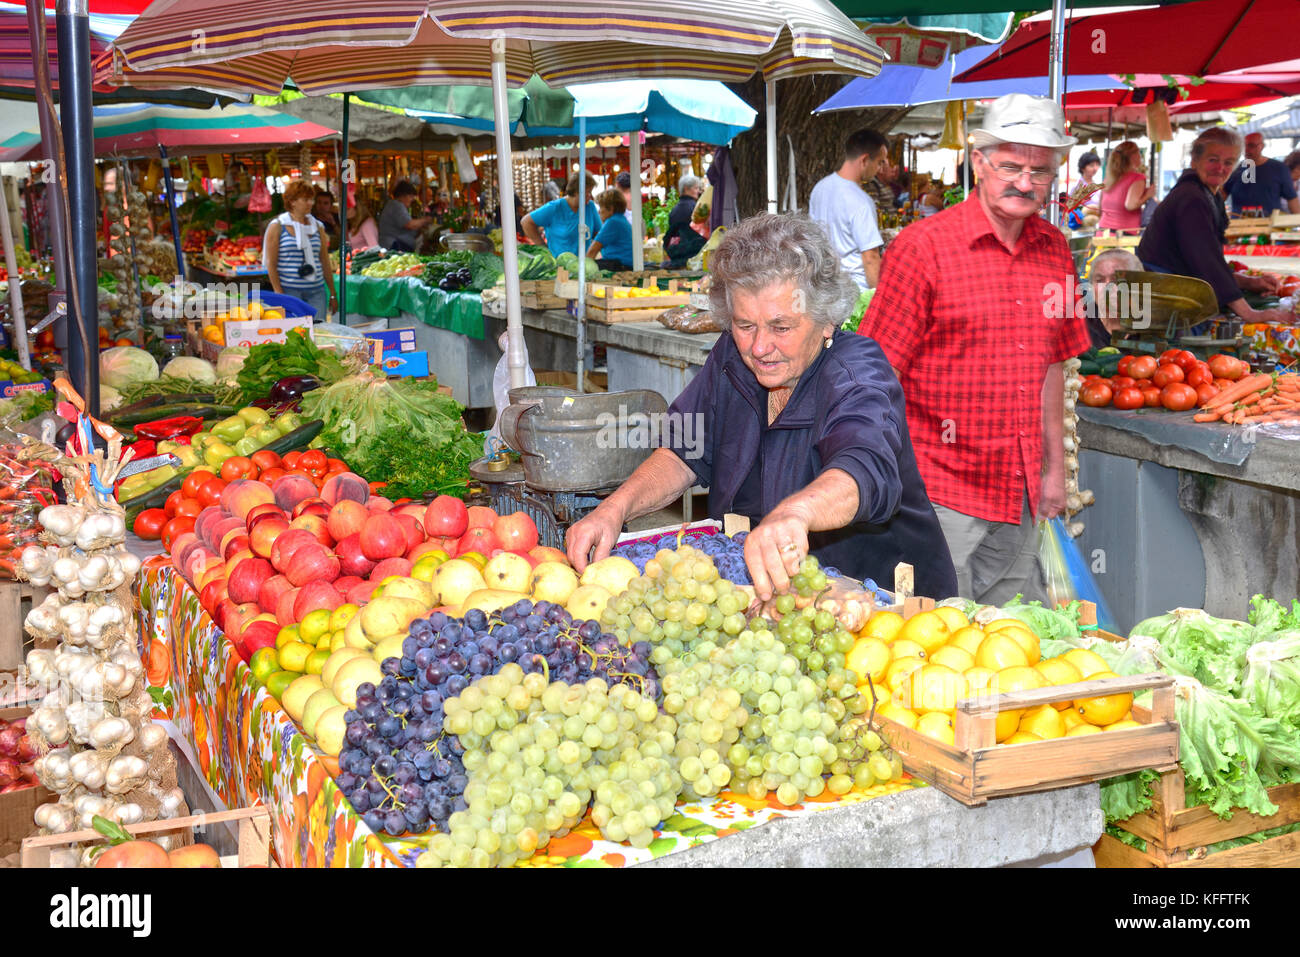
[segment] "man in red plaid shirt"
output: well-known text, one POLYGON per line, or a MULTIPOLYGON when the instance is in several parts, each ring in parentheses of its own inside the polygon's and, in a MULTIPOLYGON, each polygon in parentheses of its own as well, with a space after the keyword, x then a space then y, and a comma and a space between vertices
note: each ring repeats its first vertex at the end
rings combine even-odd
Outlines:
POLYGON ((1065 506, 1063 362, 1090 346, 1085 323, 1073 308, 1074 269, 1064 235, 1040 217, 1063 151, 1076 141, 1065 134, 1062 110, 1050 99, 1013 93, 994 101, 972 140, 977 187, 966 201, 904 229, 889 247, 876 293, 858 331, 878 341, 901 380, 918 464, 956 565, 961 596, 986 603, 1001 603, 1017 594, 1046 600, 1033 519, 1060 516, 1065 506))

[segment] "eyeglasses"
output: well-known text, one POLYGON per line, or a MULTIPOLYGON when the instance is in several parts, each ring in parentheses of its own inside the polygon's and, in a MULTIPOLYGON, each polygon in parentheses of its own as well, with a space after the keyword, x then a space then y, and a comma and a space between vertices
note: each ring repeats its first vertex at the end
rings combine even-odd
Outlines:
POLYGON ((1008 183, 1017 181, 1021 176, 1028 174, 1032 184, 1039 185, 1045 185, 1051 183, 1056 176, 1056 172, 1050 169, 1032 168, 1021 167, 1013 164, 1000 164, 992 166, 999 179, 1008 183))

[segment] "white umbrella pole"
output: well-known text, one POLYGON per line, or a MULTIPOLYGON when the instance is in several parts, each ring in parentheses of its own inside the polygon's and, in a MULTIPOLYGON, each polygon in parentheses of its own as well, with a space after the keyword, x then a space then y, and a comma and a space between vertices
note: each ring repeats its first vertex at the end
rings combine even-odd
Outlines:
POLYGON ((15 239, 11 228, 7 192, 0 189, 0 241, 4 241, 6 266, 9 278, 9 287, 12 309, 14 340, 14 347, 18 356, 18 361, 24 369, 31 370, 31 366, 21 289, 21 279, 15 253, 15 239))
POLYGON ((629 135, 629 174, 631 182, 631 202, 633 237, 633 259, 632 268, 638 272, 644 268, 644 228, 641 198, 641 154, 640 131, 636 130, 629 135))
POLYGON ((505 39, 499 38, 491 41, 494 114, 501 214, 507 314, 507 358, 511 388, 520 388, 526 385, 526 364, 521 309, 513 177, 506 86, 505 57, 505 39))
POLYGON ((578 188, 578 285, 576 307, 577 328, 576 333, 577 356, 576 361, 577 377, 576 388, 579 393, 584 392, 585 368, 585 272, 588 244, 586 217, 587 202, 586 197, 586 125, 584 116, 579 116, 578 121, 579 153, 578 188))
POLYGON ((775 81, 767 81, 765 85, 765 104, 767 133, 766 156, 767 190, 767 208, 770 213, 778 213, 777 139, 776 86, 775 81))

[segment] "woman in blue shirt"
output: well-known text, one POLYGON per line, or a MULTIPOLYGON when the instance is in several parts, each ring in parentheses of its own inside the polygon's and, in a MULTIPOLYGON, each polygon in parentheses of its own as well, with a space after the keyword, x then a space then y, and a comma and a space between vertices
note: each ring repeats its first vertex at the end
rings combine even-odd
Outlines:
MULTIPOLYGON (((522 228, 530 243, 537 245, 545 244, 554 257, 566 252, 579 255, 580 245, 578 237, 579 174, 575 173, 569 178, 564 196, 545 204, 523 217, 522 228), (541 230, 546 230, 544 239, 541 230)), ((586 224, 589 235, 599 228, 600 219, 598 209, 591 197, 595 184, 595 177, 586 172, 585 177, 586 224)))
POLYGON ((626 199, 619 189, 609 189, 599 196, 599 207, 603 223, 588 251, 588 257, 597 261, 597 265, 603 270, 615 272, 631 269, 633 260, 633 242, 631 225, 626 216, 626 199))

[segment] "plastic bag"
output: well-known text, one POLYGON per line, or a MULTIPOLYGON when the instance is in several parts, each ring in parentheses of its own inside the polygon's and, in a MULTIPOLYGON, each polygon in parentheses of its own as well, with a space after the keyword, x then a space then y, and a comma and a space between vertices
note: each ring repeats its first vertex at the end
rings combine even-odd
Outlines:
POLYGON ((260 177, 255 177, 252 183, 248 207, 248 212, 265 214, 270 212, 272 207, 272 200, 264 179, 260 177))
POLYGON ((715 332, 722 332, 721 328, 716 322, 709 311, 699 309, 689 305, 683 305, 666 310, 658 317, 658 321, 667 328, 684 333, 695 334, 715 332))
MULTIPOLYGON (((485 447, 489 454, 494 454, 495 450, 504 446, 499 430, 502 412, 510 403, 508 393, 511 389, 508 349, 508 331, 504 331, 498 338, 498 345, 503 354, 496 366, 493 377, 493 393, 496 410, 496 420, 485 441, 485 447)), ((526 370, 525 386, 535 386, 537 383, 528 358, 526 341, 523 345, 526 370)))
POLYGON ((1069 536, 1061 518, 1039 522, 1039 556, 1045 578, 1050 604, 1054 606, 1076 600, 1088 601, 1095 605, 1098 627, 1110 632, 1116 632, 1115 621, 1075 541, 1069 536))

